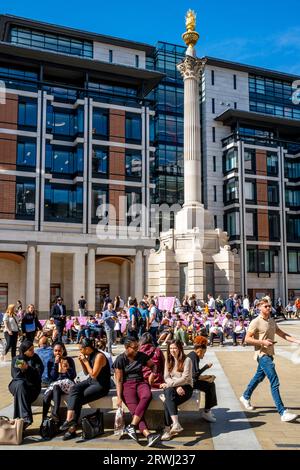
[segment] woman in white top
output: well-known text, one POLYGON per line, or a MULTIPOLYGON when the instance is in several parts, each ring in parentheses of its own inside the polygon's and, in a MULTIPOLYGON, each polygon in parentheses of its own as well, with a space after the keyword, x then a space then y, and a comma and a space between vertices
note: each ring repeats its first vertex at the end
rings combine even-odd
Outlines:
POLYGON ((10 304, 7 309, 5 314, 3 318, 4 326, 4 334, 6 342, 6 348, 5 346, 4 356, 11 350, 11 354, 12 360, 16 355, 16 349, 19 329, 18 324, 18 319, 15 313, 15 304, 10 304))
POLYGON ((167 353, 167 359, 165 363, 165 368, 164 377, 165 383, 161 384, 160 388, 164 389, 165 399, 164 405, 165 411, 165 428, 161 440, 169 440, 174 436, 183 431, 183 429, 178 420, 178 406, 191 398, 193 392, 192 363, 191 359, 184 354, 182 341, 174 340, 169 343, 167 353))

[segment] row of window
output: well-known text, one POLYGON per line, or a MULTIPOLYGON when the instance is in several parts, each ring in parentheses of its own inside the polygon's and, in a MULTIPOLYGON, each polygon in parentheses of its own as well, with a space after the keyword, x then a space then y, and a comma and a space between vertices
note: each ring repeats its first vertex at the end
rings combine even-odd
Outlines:
MULTIPOLYGON (((44 221, 52 221, 74 223, 82 223, 83 211, 83 189, 81 183, 71 187, 56 184, 46 183, 45 188, 44 217, 44 221)), ((16 218, 34 220, 35 212, 35 182, 29 181, 16 181, 16 218)), ((108 191, 108 187, 104 185, 101 186, 93 184, 91 198, 92 206, 92 223, 97 223, 101 217, 105 216, 105 210, 96 210, 109 202, 108 191)), ((130 189, 125 192, 127 217, 127 224, 136 216, 131 207, 136 204, 141 204, 141 193, 139 189, 130 189)))
MULTIPOLYGON (((232 171, 238 169, 238 152, 237 148, 231 148, 223 153, 223 170, 224 174, 232 171)), ((257 158, 255 149, 244 148, 244 167, 245 173, 256 174, 256 158, 257 158)), ((268 176, 278 176, 279 167, 278 164, 278 155, 276 152, 268 151, 266 153, 266 171, 268 176)))
POLYGON ((44 49, 77 56, 92 58, 93 56, 93 43, 89 41, 76 39, 60 35, 47 33, 42 32, 21 27, 12 27, 10 33, 10 42, 19 45, 44 49))
MULTIPOLYGON (((239 212, 235 210, 225 213, 224 218, 224 229, 228 234, 231 239, 239 238, 240 234, 240 225, 239 212)), ((252 239, 256 240, 258 237, 258 218, 256 210, 246 210, 245 228, 245 232, 247 239, 251 240, 252 239)), ((280 217, 279 212, 272 211, 268 211, 268 232, 270 241, 280 241, 280 217)))
MULTIPOLYGON (((267 202, 265 199, 261 200, 260 198, 260 194, 257 194, 257 182, 250 180, 246 180, 243 188, 244 192, 244 196, 247 203, 268 205, 279 206, 279 187, 278 182, 270 181, 267 182, 267 202)), ((225 205, 239 202, 239 190, 238 177, 234 178, 231 178, 225 182, 224 187, 224 195, 223 200, 225 205)))

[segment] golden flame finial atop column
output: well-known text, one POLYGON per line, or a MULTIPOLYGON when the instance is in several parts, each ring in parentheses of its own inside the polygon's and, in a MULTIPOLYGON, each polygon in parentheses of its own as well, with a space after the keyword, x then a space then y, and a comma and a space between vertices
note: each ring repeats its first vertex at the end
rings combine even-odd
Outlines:
POLYGON ((186 32, 181 36, 188 47, 185 55, 189 55, 195 57, 195 50, 194 48, 199 38, 199 34, 195 31, 196 25, 196 14, 193 10, 189 9, 187 12, 185 19, 186 19, 186 32))

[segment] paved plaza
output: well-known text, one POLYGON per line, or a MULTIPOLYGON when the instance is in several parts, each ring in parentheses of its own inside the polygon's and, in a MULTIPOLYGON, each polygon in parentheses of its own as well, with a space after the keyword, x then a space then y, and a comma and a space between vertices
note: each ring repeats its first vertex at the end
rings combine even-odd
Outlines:
MULTIPOLYGON (((268 380, 264 381, 253 394, 252 402, 256 410, 247 413, 242 407, 238 399, 256 370, 256 363, 253 359, 253 347, 231 347, 231 339, 223 349, 217 346, 209 349, 205 357, 205 362, 212 362, 214 366, 210 370, 216 377, 218 405, 214 410, 218 422, 211 424, 207 423, 194 412, 180 414, 179 419, 184 428, 184 432, 172 440, 162 444, 160 448, 168 450, 214 450, 238 449, 261 450, 300 450, 300 416, 294 423, 282 423, 273 403, 268 380)), ((63 443, 61 435, 50 441, 41 441, 38 431, 41 420, 41 409, 37 408, 34 411, 34 424, 27 430, 23 445, 18 447, 0 446, 0 450, 6 449, 86 449, 121 450, 141 450, 146 449, 146 440, 141 438, 140 445, 127 438, 120 439, 113 434, 114 413, 105 413, 105 434, 98 438, 85 442, 80 442, 80 431, 77 438, 63 443)), ((284 404, 293 412, 300 415, 300 401, 299 397, 300 381, 300 349, 277 337, 276 352, 276 366, 281 384, 280 389, 284 404)), ((0 370, 0 415, 13 416, 12 398, 8 391, 7 387, 10 380, 10 362, 1 363, 0 370)), ((280 323, 280 327, 294 336, 300 337, 300 321, 294 320, 280 323)), ((68 345, 68 351, 71 356, 76 357, 77 345, 68 345)), ((123 351, 121 345, 114 349, 115 355, 123 351)), ((80 369, 76 359, 78 373, 80 369)))

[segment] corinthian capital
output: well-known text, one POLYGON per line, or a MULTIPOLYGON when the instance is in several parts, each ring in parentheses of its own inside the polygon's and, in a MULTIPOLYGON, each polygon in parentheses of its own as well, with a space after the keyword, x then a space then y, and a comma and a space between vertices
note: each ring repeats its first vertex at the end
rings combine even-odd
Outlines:
POLYGON ((186 56, 184 60, 180 63, 177 66, 178 71, 180 72, 183 78, 184 79, 189 78, 193 78, 198 80, 200 77, 200 75, 204 68, 206 61, 206 59, 201 59, 195 58, 191 56, 186 56))

